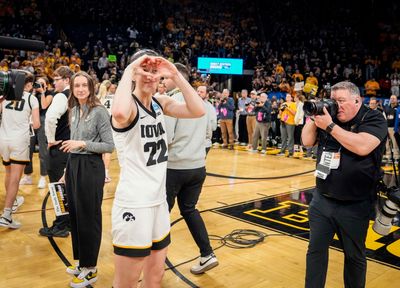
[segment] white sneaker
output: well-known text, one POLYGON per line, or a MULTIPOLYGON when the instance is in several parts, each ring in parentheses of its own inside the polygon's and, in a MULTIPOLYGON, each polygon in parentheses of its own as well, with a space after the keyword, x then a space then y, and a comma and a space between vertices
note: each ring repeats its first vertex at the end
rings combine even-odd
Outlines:
POLYGON ((12 207, 12 212, 15 213, 18 209, 24 202, 24 198, 23 196, 19 196, 17 195, 12 207))
POLYGON ((201 274, 215 267, 219 264, 217 259, 214 253, 211 253, 211 254, 205 257, 200 257, 199 260, 199 264, 197 264, 191 267, 190 272, 193 274, 198 275, 196 274, 201 274))
POLYGON ((21 223, 18 222, 11 218, 12 219, 8 219, 2 216, 0 218, 0 226, 12 229, 17 229, 21 227, 21 223))
POLYGON ((97 281, 97 270, 96 268, 92 269, 89 269, 83 266, 79 275, 74 277, 70 283, 70 286, 74 288, 84 288, 93 283, 97 281))
POLYGON ((32 177, 28 175, 24 175, 21 179, 19 183, 21 185, 32 185, 33 183, 32 177))
POLYGON ((46 187, 46 178, 43 176, 41 176, 39 180, 37 188, 40 189, 45 189, 46 187))
POLYGON ((266 150, 260 150, 262 151, 259 153, 264 154, 266 153, 266 150))
POLYGON ((67 273, 71 275, 77 276, 81 273, 82 269, 79 265, 80 264, 76 264, 74 265, 68 266, 66 270, 66 274, 67 273))

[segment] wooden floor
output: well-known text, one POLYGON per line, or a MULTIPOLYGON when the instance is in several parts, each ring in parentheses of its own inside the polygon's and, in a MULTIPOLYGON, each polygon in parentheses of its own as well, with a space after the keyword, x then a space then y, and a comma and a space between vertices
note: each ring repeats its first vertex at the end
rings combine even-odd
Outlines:
MULTIPOLYGON (((170 270, 166 272, 163 281, 163 287, 175 288, 184 287, 283 287, 288 288, 304 286, 305 258, 308 241, 288 236, 281 237, 269 237, 262 243, 250 249, 235 249, 223 247, 215 251, 221 265, 203 275, 195 276, 189 272, 192 262, 180 266, 176 269, 195 285, 190 286, 170 270)), ((0 270, 3 275, 0 279, 0 288, 41 287, 69 287, 70 276, 65 273, 65 267, 45 237, 38 236, 38 229, 42 227, 41 206, 47 190, 37 190, 36 185, 20 186, 20 195, 25 196, 25 203, 14 216, 23 224, 19 230, 0 229, 0 270)), ((315 181, 312 172, 304 175, 270 180, 255 180, 214 177, 207 176, 198 206, 199 210, 204 210, 256 199, 285 192, 294 191, 313 186, 315 181)), ((244 151, 211 149, 207 161, 207 172, 218 174, 256 178, 286 175, 312 170, 315 166, 314 161, 266 155, 254 154, 244 151)), ((112 182, 105 185, 103 208, 103 236, 98 265, 99 279, 95 287, 111 287, 113 275, 113 262, 110 227, 110 216, 114 193, 118 178, 118 168, 117 157, 113 155, 111 165, 112 182)), ((172 228, 172 243, 169 249, 168 258, 175 265, 198 256, 199 252, 189 233, 184 221, 179 221, 172 228)), ((253 229, 266 233, 277 233, 270 230, 212 212, 202 212, 209 234, 225 236, 235 229, 253 229)), ((368 260, 367 287, 385 288, 400 287, 400 271, 368 260)), ((330 261, 326 287, 343 287, 343 253, 331 248, 330 261)), ((64 239, 56 238, 56 242, 68 260, 72 262, 70 237, 64 239)), ((48 202, 46 214, 50 224, 54 218, 52 204, 48 202)), ((4 185, 0 187, 0 209, 3 210, 4 196, 4 185)), ((35 183, 38 179, 38 160, 36 154, 34 159, 35 183)), ((171 222, 180 217, 176 206, 171 215, 171 222)), ((4 183, 4 170, 0 167, 0 182, 4 183)), ((212 241, 213 248, 221 245, 216 241, 212 241)))

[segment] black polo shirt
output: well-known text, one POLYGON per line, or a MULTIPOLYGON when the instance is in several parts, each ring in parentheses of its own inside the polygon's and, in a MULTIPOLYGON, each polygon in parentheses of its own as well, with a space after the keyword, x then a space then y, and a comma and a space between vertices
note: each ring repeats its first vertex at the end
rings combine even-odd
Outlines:
POLYGON ((335 119, 335 123, 345 130, 357 133, 362 132, 368 133, 378 138, 382 142, 368 156, 361 156, 357 155, 343 147, 337 140, 323 130, 318 129, 318 150, 317 163, 319 163, 323 151, 334 152, 340 151, 340 164, 338 169, 331 169, 329 174, 325 180, 316 177, 317 191, 324 195, 338 200, 347 201, 355 201, 369 199, 375 195, 375 189, 380 173, 380 166, 387 135, 387 122, 383 115, 379 111, 369 109, 363 105, 356 116, 350 121, 346 123, 342 123, 335 119))

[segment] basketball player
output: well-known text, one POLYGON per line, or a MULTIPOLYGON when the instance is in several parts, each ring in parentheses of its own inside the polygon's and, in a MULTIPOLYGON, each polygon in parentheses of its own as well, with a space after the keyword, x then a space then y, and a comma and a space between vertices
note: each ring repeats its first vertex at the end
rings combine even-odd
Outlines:
MULTIPOLYGON (((104 80, 100 86, 98 95, 97 96, 101 103, 106 108, 110 115, 111 115, 111 111, 115 90, 113 92, 109 90, 115 87, 113 85, 110 80, 104 80)), ((105 168, 105 183, 107 183, 111 182, 111 178, 109 176, 109 166, 111 159, 111 153, 104 153, 102 156, 105 168)))
POLYGON ((117 150, 121 168, 120 180, 116 191, 112 214, 112 229, 115 260, 115 275, 113 287, 118 288, 136 287, 140 276, 143 270, 143 287, 161 287, 161 282, 164 272, 164 264, 170 239, 170 226, 168 206, 166 200, 166 172, 168 155, 166 130, 164 120, 164 114, 174 117, 194 118, 201 117, 205 112, 204 106, 201 99, 172 63, 163 58, 157 56, 156 52, 149 50, 141 50, 133 55, 133 61, 125 70, 116 92, 112 109, 112 123, 114 131, 114 139, 117 150), (167 96, 153 97, 161 77, 171 79, 182 92, 185 98, 185 103, 180 103, 167 96))
POLYGON ((0 218, 0 226, 15 229, 20 228, 21 224, 12 218, 12 213, 22 204, 24 200, 22 196, 17 198, 17 194, 19 187, 19 182, 25 165, 29 163, 30 125, 30 120, 32 115, 32 129, 40 128, 39 103, 36 97, 32 96, 31 92, 33 87, 34 77, 31 73, 27 73, 25 80, 24 90, 21 101, 2 101, 0 111, 2 111, 2 119, 0 127, 0 152, 6 173, 5 178, 5 184, 6 192, 4 210, 0 218))

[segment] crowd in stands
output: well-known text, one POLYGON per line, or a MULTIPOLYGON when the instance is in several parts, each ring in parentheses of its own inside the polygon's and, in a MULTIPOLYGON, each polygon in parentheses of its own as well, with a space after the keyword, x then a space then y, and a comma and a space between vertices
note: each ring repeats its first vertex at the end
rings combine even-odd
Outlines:
POLYGON ((293 91, 296 81, 315 84, 321 92, 327 83, 333 84, 347 79, 364 88, 366 95, 388 97, 392 94, 399 95, 400 55, 398 49, 399 35, 397 26, 381 23, 375 25, 375 48, 366 41, 372 35, 363 35, 357 22, 362 18, 352 9, 329 7, 337 11, 328 15, 313 16, 316 21, 310 21, 310 11, 318 9, 311 4, 275 1, 276 8, 268 7, 258 1, 252 2, 240 1, 220 1, 212 3, 201 1, 129 1, 120 0, 112 2, 88 0, 76 0, 72 6, 66 1, 23 0, 19 1, 1 0, 1 21, 0 35, 41 40, 46 42, 46 50, 42 53, 19 51, 2 53, 0 69, 21 68, 32 70, 37 74, 51 77, 54 70, 61 65, 68 65, 75 71, 84 70, 97 77, 100 82, 107 79, 117 82, 131 55, 140 47, 155 48, 171 61, 183 63, 193 68, 193 81, 202 81, 200 73, 196 73, 197 57, 202 56, 217 57, 244 58, 244 69, 254 69, 252 88, 260 92, 280 91, 284 92, 293 91), (266 11, 268 16, 261 12, 266 11))
MULTIPOLYGON (((192 69, 191 79, 194 86, 208 84, 210 78, 200 74, 196 68, 198 56, 244 58, 244 69, 254 69, 252 87, 242 87, 260 93, 280 92, 282 97, 272 98, 272 107, 278 111, 288 92, 291 96, 326 97, 330 86, 340 81, 349 80, 361 88, 363 96, 388 98, 392 95, 399 96, 400 74, 400 29, 395 17, 398 7, 387 5, 374 14, 373 7, 361 7, 329 4, 329 9, 322 13, 316 13, 323 7, 318 3, 307 3, 293 1, 264 3, 260 1, 220 1, 216 2, 192 1, 131 1, 119 0, 110 2, 90 0, 78 0, 72 5, 66 1, 28 0, 15 1, 0 0, 0 35, 46 41, 46 49, 41 53, 16 50, 12 51, 0 50, 0 70, 26 69, 40 76, 47 76, 51 81, 55 68, 66 64, 75 72, 84 70, 94 77, 99 85, 105 79, 116 85, 131 56, 140 47, 154 48, 172 62, 180 62, 192 69), (365 20, 366 14, 376 19, 365 20)), ((216 91, 210 96, 218 106, 221 93, 216 91)))

